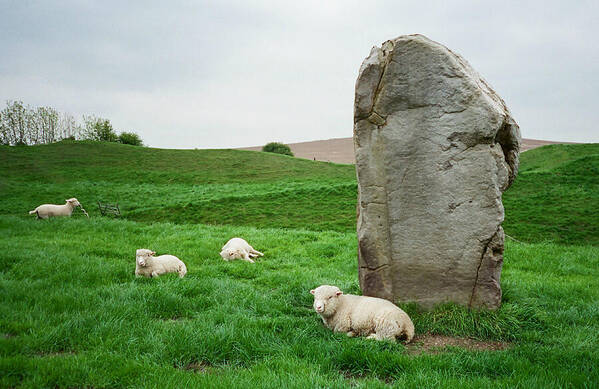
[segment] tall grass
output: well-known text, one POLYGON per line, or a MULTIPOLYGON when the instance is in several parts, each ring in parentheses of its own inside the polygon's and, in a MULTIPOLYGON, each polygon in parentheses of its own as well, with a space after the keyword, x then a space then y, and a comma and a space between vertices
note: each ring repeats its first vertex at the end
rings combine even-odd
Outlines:
POLYGON ((321 283, 336 284, 349 293, 359 293, 355 267, 356 237, 350 233, 300 231, 228 226, 149 224, 107 219, 58 219, 39 222, 11 216, 0 216, 1 267, 0 282, 0 385, 5 386, 158 386, 205 385, 219 387, 263 386, 330 387, 384 385, 410 386, 429 385, 479 387, 492 385, 558 387, 570 384, 592 386, 599 378, 595 367, 599 361, 599 341, 595 335, 599 329, 599 253, 598 248, 508 243, 503 275, 504 303, 497 312, 476 312, 449 304, 426 313, 411 305, 401 305, 413 318, 417 331, 512 342, 510 349, 493 352, 470 352, 458 349, 444 354, 413 357, 405 353, 403 345, 353 339, 328 331, 311 308, 312 298, 308 291, 321 283), (140 247, 150 247, 160 253, 174 253, 186 262, 189 272, 183 280, 172 274, 156 279, 134 278, 134 251, 140 247), (217 256, 221 246, 230 236, 243 236, 266 255, 254 266, 241 262, 225 262, 217 256))

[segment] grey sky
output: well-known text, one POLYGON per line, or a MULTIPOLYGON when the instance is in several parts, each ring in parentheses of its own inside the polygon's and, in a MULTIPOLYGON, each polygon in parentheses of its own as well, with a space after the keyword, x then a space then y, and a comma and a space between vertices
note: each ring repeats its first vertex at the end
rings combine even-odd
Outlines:
POLYGON ((403 34, 421 33, 463 55, 505 100, 519 124, 524 138, 599 143, 599 42, 599 2, 595 1, 331 1, 229 1, 198 2, 46 1, 0 1, 0 103, 13 98, 31 105, 48 105, 75 115, 93 114, 110 119, 116 129, 138 132, 149 146, 171 148, 210 148, 260 145, 270 141, 294 142, 352 136, 353 87, 359 66, 374 45, 403 34))

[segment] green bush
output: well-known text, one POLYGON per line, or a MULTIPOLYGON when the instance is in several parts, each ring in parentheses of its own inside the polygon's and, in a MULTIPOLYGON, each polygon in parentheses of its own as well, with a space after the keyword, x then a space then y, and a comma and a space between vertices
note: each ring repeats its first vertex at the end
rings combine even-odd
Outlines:
POLYGON ((263 153, 264 152, 269 152, 287 155, 291 156, 295 156, 294 155, 288 145, 276 142, 271 142, 267 144, 262 148, 263 153))
POLYGON ((113 129, 112 125, 108 119, 99 118, 94 116, 84 116, 85 127, 84 134, 84 139, 96 141, 118 142, 118 137, 113 129))
POLYGON ((135 133, 131 132, 122 132, 118 137, 118 141, 123 144, 127 144, 137 146, 143 146, 143 142, 139 135, 135 133))

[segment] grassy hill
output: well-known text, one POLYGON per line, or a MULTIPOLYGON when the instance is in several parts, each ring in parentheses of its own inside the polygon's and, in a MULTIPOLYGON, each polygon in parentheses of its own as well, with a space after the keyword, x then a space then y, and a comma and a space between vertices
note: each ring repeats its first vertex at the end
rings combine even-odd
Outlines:
MULTIPOLYGON (((342 232, 355 231, 356 185, 354 166, 319 162, 266 153, 235 150, 162 150, 106 143, 62 142, 53 145, 29 147, 0 147, 0 197, 0 214, 23 214, 41 202, 61 202, 66 197, 76 196, 93 216, 97 213, 96 200, 118 202, 127 219, 145 222, 169 222, 179 224, 243 225, 264 228, 301 228, 316 231, 332 230, 342 232)), ((599 244, 599 218, 594 215, 599 207, 599 144, 583 144, 579 145, 551 145, 522 153, 520 173, 513 186, 503 195, 506 214, 504 229, 508 235, 525 242, 550 241, 571 244, 599 244)))
POLYGON ((251 152, 224 150, 162 150, 107 144, 65 142, 48 146, 0 148, 0 383, 0 387, 321 387, 524 387, 529 388, 598 387, 599 375, 599 254, 596 213, 598 197, 598 145, 550 146, 523 153, 520 178, 504 196, 507 234, 533 243, 507 242, 502 280, 503 304, 497 312, 474 311, 448 304, 427 313, 412 305, 400 304, 413 319, 418 335, 435 334, 503 343, 506 349, 473 351, 459 347, 418 354, 402 345, 348 338, 325 329, 312 308, 311 288, 324 283, 337 285, 348 293, 359 293, 356 268, 355 206, 356 188, 354 167, 251 152), (143 247, 178 256, 186 262, 189 273, 183 280, 171 274, 154 280, 134 278, 134 250, 143 247), (38 221, 26 213, 41 202, 59 202, 69 196, 77 196, 92 216, 38 221), (225 262, 217 255, 222 244, 232 236, 242 236, 266 255, 255 264, 225 262), (119 201, 126 217, 119 220, 100 218, 94 206, 96 199, 119 201))
POLYGON ((552 241, 569 244, 586 244, 599 245, 599 219, 598 215, 599 205, 599 144, 581 144, 579 145, 550 145, 528 151, 521 155, 521 167, 519 175, 514 184, 503 196, 506 216, 504 226, 506 232, 517 239, 528 242, 552 241))
POLYGON ((162 150, 107 143, 61 142, 46 146, 24 147, 0 147, 0 195, 9 201, 0 201, 0 214, 21 214, 39 202, 62 202, 65 197, 77 197, 92 216, 97 213, 97 200, 118 202, 126 218, 137 221, 247 225, 262 227, 282 227, 345 231, 355 222, 355 170, 353 166, 310 161, 275 154, 235 150, 162 150))

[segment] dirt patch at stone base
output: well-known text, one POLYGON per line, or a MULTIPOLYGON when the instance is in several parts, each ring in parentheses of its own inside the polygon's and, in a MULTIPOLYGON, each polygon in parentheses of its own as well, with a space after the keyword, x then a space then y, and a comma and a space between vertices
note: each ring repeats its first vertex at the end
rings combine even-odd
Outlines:
POLYGON ((509 348, 511 344, 507 342, 495 341, 483 341, 467 338, 454 337, 443 335, 428 334, 417 335, 411 343, 406 346, 408 355, 433 354, 437 354, 448 351, 447 347, 456 347, 473 351, 497 351, 509 348))

